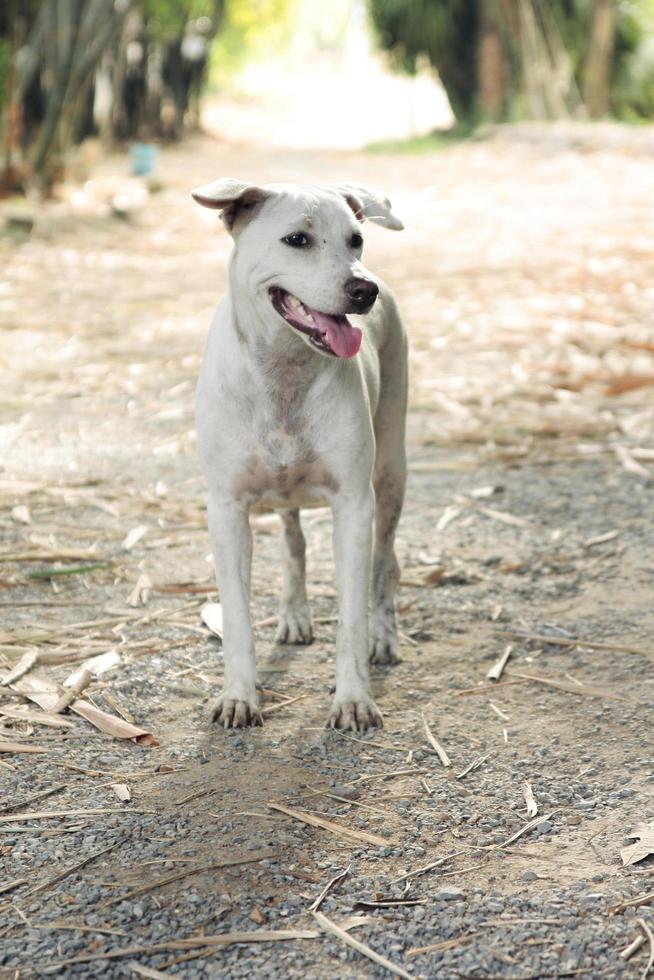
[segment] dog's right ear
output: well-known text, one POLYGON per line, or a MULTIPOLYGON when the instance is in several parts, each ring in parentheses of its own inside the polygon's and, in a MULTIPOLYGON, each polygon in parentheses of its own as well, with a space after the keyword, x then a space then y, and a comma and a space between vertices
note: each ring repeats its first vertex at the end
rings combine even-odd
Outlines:
POLYGON ((235 230, 236 225, 248 220, 253 216, 257 208, 270 194, 265 188, 228 177, 219 179, 213 182, 194 189, 191 193, 195 201, 205 207, 221 211, 221 219, 230 233, 235 230))

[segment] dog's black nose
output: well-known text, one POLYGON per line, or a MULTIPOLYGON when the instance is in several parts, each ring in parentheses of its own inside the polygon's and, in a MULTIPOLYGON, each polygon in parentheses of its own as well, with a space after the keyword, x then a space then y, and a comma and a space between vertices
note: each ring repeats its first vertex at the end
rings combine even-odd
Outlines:
POLYGON ((354 277, 346 281, 344 288, 346 294, 357 310, 365 311, 372 306, 378 295, 379 290, 377 285, 370 280, 354 277))

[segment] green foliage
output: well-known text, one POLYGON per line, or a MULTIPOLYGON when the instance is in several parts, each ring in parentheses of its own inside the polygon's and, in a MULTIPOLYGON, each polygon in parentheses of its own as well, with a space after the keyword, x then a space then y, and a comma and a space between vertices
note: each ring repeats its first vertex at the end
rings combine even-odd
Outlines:
POLYGON ((271 50, 279 50, 288 47, 292 33, 295 9, 299 0, 224 0, 224 19, 222 28, 212 50, 211 69, 211 79, 213 83, 225 83, 247 58, 270 53, 271 50))
POLYGON ((225 9, 225 0, 142 0, 140 5, 147 22, 150 31, 155 38, 164 39, 176 36, 182 33, 187 22, 201 17, 208 17, 212 23, 214 33, 219 26, 225 9))
POLYGON ((477 127, 472 123, 455 124, 451 129, 432 133, 424 136, 395 140, 385 140, 369 144, 365 148, 367 153, 376 154, 404 154, 415 155, 438 152, 469 139, 477 132, 477 127))
MULTIPOLYGON (((390 51, 397 64, 409 72, 415 71, 417 57, 427 56, 439 73, 458 120, 474 120, 477 91, 477 53, 479 0, 368 0, 371 16, 382 46, 390 51)), ((615 45, 613 61, 611 101, 614 114, 620 118, 632 120, 654 117, 654 0, 616 0, 615 45)), ((582 91, 593 5, 593 0, 533 0, 534 13, 540 21, 553 23, 568 57, 578 89, 582 91)), ((505 54, 515 89, 507 105, 509 115, 524 108, 518 83, 523 70, 508 24, 505 30, 505 54)))
POLYGON ((623 0, 619 3, 616 27, 615 50, 612 96, 613 110, 618 117, 630 121, 640 121, 654 118, 654 0, 623 0))

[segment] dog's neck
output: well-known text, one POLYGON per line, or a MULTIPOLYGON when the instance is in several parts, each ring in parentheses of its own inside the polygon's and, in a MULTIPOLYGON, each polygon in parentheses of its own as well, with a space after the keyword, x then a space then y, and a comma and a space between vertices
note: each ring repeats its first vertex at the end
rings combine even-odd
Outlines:
POLYGON ((311 348, 285 324, 280 321, 271 304, 264 305, 260 298, 253 297, 232 281, 231 290, 232 325, 239 343, 246 354, 249 367, 253 375, 265 388, 272 398, 284 400, 302 398, 321 376, 329 378, 337 366, 336 360, 325 358, 311 348))

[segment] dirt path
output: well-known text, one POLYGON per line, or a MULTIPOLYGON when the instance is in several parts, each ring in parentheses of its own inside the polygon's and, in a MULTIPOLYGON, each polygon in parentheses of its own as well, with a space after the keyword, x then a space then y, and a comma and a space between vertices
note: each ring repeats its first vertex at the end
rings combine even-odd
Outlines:
MULTIPOLYGON (((654 471, 654 174, 650 159, 615 146, 584 153, 547 139, 493 140, 420 156, 273 152, 198 139, 162 154, 161 189, 125 220, 97 210, 123 160, 108 161, 71 203, 45 206, 30 239, 0 238, 3 389, 0 404, 2 533, 0 665, 5 672, 30 650, 88 656, 115 650, 122 662, 96 679, 88 695, 98 707, 147 727, 161 744, 148 747, 104 736, 82 720, 63 730, 0 715, 0 736, 43 752, 0 755, 0 976, 130 977, 132 961, 184 977, 380 977, 389 974, 330 936, 212 947, 205 937, 261 930, 317 930, 307 908, 334 874, 351 868, 320 908, 335 923, 364 914, 351 933, 416 977, 638 977, 646 965, 646 945, 628 964, 618 955, 652 919, 653 858, 623 869, 619 853, 635 823, 654 821, 653 516, 651 478, 654 471), (394 286, 412 341, 409 496, 400 534, 402 664, 374 673, 374 693, 387 721, 384 732, 357 738, 323 731, 332 676, 335 605, 327 514, 308 514, 310 589, 318 640, 308 649, 275 647, 272 637, 279 583, 275 521, 256 522, 253 613, 267 707, 275 707, 262 731, 226 734, 206 725, 206 704, 222 673, 219 645, 202 626, 198 609, 214 593, 193 425, 193 390, 210 312, 224 285, 229 243, 212 216, 189 203, 188 188, 221 173, 262 180, 351 178, 384 186, 409 229, 402 236, 367 228, 366 262, 394 286), (274 801, 382 840, 374 842, 307 826, 267 806, 274 801), (528 822, 523 782, 531 783, 544 823, 512 845, 499 847, 528 822), (510 642, 514 647, 501 684, 489 692, 484 675, 510 642), (77 574, 31 579, 34 570, 99 562, 102 566, 77 574), (453 762, 445 769, 427 742, 421 712, 453 762), (417 903, 356 910, 356 902, 402 897, 417 903), (440 868, 397 882, 398 878, 443 858, 440 868), (127 602, 140 578, 145 606, 127 602), (114 783, 128 785, 132 802, 120 802, 114 783), (158 880, 186 869, 195 872, 169 885, 158 880), (192 950, 174 942, 203 935, 192 950), (205 870, 232 858, 249 863, 205 870)), ((78 664, 37 668, 29 674, 62 681, 78 664)), ((0 709, 21 703, 7 690, 0 709)))

